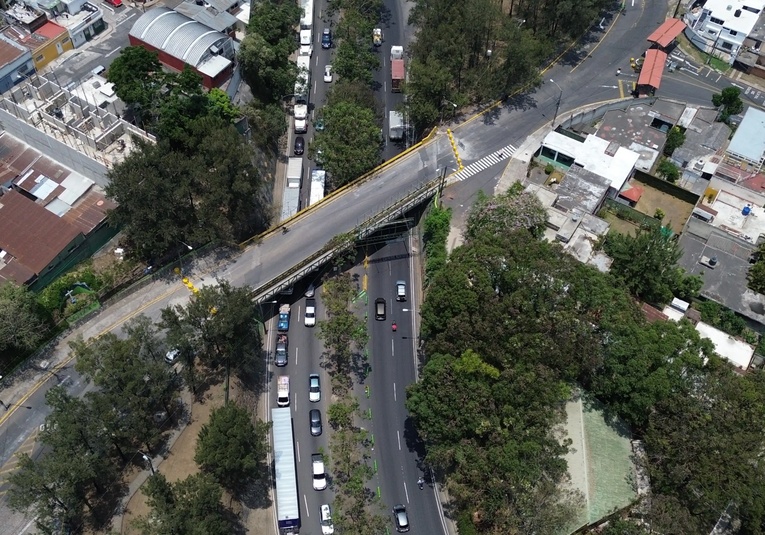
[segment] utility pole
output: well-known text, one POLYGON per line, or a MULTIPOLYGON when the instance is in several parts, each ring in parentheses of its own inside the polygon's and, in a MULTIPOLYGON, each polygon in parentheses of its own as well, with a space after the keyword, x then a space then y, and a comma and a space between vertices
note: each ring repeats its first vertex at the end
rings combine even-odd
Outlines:
POLYGON ((562 88, 552 79, 549 81, 556 85, 560 91, 557 101, 553 120, 552 121, 552 125, 554 128, 555 124, 555 120, 556 121, 560 106, 563 92, 562 88))

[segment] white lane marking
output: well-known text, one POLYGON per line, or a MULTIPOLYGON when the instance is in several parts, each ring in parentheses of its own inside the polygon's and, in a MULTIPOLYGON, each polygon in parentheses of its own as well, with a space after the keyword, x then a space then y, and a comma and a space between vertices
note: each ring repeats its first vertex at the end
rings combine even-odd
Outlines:
POLYGON ((297 457, 297 461, 299 464, 300 460, 300 452, 299 441, 295 441, 295 445, 297 457))
POLYGON ((514 154, 517 149, 512 145, 508 145, 508 146, 492 153, 477 161, 470 164, 456 174, 456 179, 462 181, 498 163, 503 160, 510 158, 514 154))
POLYGON ((295 363, 297 366, 298 362, 299 348, 296 347, 295 354, 295 363))
POLYGON ((397 401, 397 391, 396 384, 394 381, 393 385, 393 389, 394 401, 397 401))
POLYGON ((119 51, 122 47, 118 47, 105 54, 105 57, 109 57, 111 55, 119 51))
POLYGON ((394 341, 392 338, 391 343, 391 356, 393 357, 395 356, 394 345, 394 341))
POLYGON ((309 517, 310 517, 310 513, 308 509, 307 499, 305 493, 304 495, 304 499, 306 512, 306 516, 309 517))
POLYGON ((397 434, 398 446, 400 452, 401 450, 401 442, 400 431, 397 430, 397 434))
POLYGON ((409 498, 407 486, 405 482, 403 484, 407 504, 410 504, 410 500, 409 498))

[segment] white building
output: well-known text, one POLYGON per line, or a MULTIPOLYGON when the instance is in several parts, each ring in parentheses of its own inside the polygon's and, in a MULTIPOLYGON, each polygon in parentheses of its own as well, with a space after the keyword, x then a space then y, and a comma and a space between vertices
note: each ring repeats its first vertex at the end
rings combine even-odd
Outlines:
POLYGON ((690 37, 694 44, 701 49, 708 52, 715 50, 725 53, 731 63, 742 50, 742 46, 744 41, 754 28, 765 5, 765 0, 707 0, 704 5, 695 8, 685 14, 685 21, 691 31, 690 37))

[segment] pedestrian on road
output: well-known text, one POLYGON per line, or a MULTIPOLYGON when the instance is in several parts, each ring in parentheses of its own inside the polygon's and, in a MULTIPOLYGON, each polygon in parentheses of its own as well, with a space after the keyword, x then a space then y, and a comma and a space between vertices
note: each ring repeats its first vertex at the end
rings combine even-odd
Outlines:
POLYGON ((618 68, 617 67, 616 76, 619 76, 621 72, 621 70, 622 69, 618 68))
POLYGON ((420 477, 417 482, 418 486, 420 490, 423 490, 424 486, 424 481, 422 477, 420 477))

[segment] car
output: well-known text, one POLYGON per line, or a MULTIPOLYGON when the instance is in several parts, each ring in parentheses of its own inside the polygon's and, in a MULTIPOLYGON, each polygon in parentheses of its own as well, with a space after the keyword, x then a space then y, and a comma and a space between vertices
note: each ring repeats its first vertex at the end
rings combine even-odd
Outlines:
POLYGON ((377 298, 375 301, 375 320, 382 321, 386 319, 386 302, 384 298, 377 298))
POLYGON ((320 402, 321 398, 320 376, 317 374, 309 374, 309 402, 320 402))
POLYGON ((322 535, 334 535, 334 528, 331 515, 331 510, 330 505, 326 504, 322 504, 320 507, 320 522, 322 530, 322 535))
POLYGON ((332 65, 326 65, 324 71, 324 82, 329 83, 333 82, 332 65))
POLYGON ((180 355, 180 349, 176 348, 175 348, 168 350, 165 355, 164 359, 166 363, 170 364, 174 364, 176 360, 180 355))
POLYGON ((377 47, 381 46, 382 42, 382 30, 379 28, 375 28, 373 31, 373 43, 375 47, 377 47))
POLYGON ((293 151, 295 155, 301 155, 304 153, 305 145, 305 141, 303 137, 299 136, 295 138, 295 139, 293 151))
POLYGON ((325 125, 323 117, 319 117, 315 120, 314 125, 314 129, 319 132, 323 131, 325 129, 325 125))
POLYGON ((398 280, 396 283, 396 301, 406 301, 406 283, 402 280, 398 280))
POLYGON ((311 298, 312 299, 306 299, 306 303, 304 323, 306 327, 311 327, 315 326, 316 322, 316 300, 311 298))
POLYGON ((97 66, 90 70, 93 75, 99 76, 103 74, 106 70, 106 68, 102 65, 97 65, 97 66))
POLYGON ((276 366, 281 367, 286 366, 288 362, 288 338, 286 334, 279 334, 277 340, 275 354, 275 362, 276 366))
POLYGON ((313 489, 319 491, 323 490, 327 488, 327 477, 325 472, 324 459, 322 455, 317 453, 311 455, 312 465, 313 489))
POLYGON ((398 504, 393 507, 393 511, 394 521, 396 527, 396 531, 400 533, 408 532, 410 528, 406 507, 402 504, 398 504))
POLYGON ((116 8, 121 7, 123 4, 122 0, 106 0, 106 3, 116 8))
POLYGON ((312 282, 307 288, 304 294, 305 298, 310 298, 314 297, 315 293, 315 286, 312 282))
POLYGON ((332 47, 332 38, 331 29, 325 28, 322 33, 321 43, 322 49, 328 49, 332 47))
POLYGON ((319 409, 312 409, 309 411, 310 427, 310 431, 312 436, 320 436, 322 433, 322 428, 321 415, 319 409))

